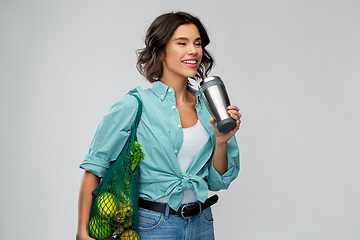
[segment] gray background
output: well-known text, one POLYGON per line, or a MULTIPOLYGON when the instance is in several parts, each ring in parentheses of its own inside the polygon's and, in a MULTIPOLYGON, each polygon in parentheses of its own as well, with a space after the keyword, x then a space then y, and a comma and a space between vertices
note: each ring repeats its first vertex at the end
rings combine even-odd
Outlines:
POLYGON ((360 173, 359 169, 360 73, 360 25, 359 1, 344 0, 206 1, 106 1, 0 0, 0 7, 0 172, 0 239, 74 239, 77 225, 77 199, 82 171, 78 167, 87 151, 98 124, 109 108, 131 88, 138 85, 145 87, 151 86, 135 70, 135 50, 143 47, 143 37, 152 20, 160 14, 170 11, 183 10, 197 15, 206 25, 212 42, 209 48, 217 60, 217 65, 211 74, 221 76, 227 86, 232 102, 240 107, 243 115, 242 126, 237 136, 241 150, 241 173, 228 190, 220 192, 220 202, 214 207, 216 239, 273 240, 360 239, 360 173))

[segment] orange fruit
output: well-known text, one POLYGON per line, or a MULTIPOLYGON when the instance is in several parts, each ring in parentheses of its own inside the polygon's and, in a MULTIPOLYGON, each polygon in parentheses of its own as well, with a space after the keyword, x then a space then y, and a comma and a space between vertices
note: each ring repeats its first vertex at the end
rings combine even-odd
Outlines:
POLYGON ((126 231, 120 235, 120 240, 140 240, 140 238, 138 234, 133 230, 128 230, 126 231))
POLYGON ((125 227, 126 229, 131 227, 132 223, 133 223, 132 216, 131 216, 129 217, 128 217, 124 223, 123 227, 124 225, 124 229, 125 227))
POLYGON ((113 221, 114 219, 116 223, 123 223, 126 219, 127 217, 132 215, 132 209, 130 205, 125 203, 119 203, 119 208, 114 217, 113 216, 113 221))
POLYGON ((120 235, 125 231, 125 227, 123 225, 119 225, 119 227, 115 230, 116 234, 120 235))

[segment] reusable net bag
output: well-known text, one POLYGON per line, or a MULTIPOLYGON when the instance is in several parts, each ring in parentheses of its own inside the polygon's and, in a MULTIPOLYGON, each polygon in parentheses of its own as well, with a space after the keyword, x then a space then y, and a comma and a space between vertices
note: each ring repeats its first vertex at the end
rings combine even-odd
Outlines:
POLYGON ((138 210, 139 188, 139 170, 138 166, 140 159, 144 157, 140 145, 136 140, 136 131, 141 117, 142 109, 142 102, 136 95, 132 95, 138 99, 139 106, 134 126, 124 147, 118 157, 111 165, 97 187, 92 193, 93 197, 89 225, 89 232, 90 236, 98 240, 109 239, 136 240, 140 239, 138 232, 138 210))

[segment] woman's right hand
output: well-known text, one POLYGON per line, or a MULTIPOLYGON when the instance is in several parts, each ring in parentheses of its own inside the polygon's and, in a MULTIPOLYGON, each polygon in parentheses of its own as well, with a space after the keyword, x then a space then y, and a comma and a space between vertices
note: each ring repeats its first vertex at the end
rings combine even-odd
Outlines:
POLYGON ((76 240, 97 240, 95 239, 90 237, 87 232, 82 234, 77 234, 76 236, 76 240))

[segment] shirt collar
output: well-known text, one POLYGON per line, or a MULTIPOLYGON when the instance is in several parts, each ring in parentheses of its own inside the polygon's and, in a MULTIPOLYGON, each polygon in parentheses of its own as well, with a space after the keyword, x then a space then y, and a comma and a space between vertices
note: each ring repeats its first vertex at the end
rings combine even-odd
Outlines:
POLYGON ((162 100, 164 99, 168 91, 168 89, 172 89, 173 91, 173 89, 169 87, 160 81, 158 81, 153 84, 152 88, 151 88, 155 95, 162 100))
MULTIPOLYGON (((173 91, 175 91, 172 88, 166 85, 160 81, 158 81, 153 84, 152 88, 151 88, 155 95, 163 101, 169 91, 170 88, 172 92, 173 91)), ((199 102, 200 100, 201 102, 201 97, 199 91, 189 86, 188 85, 187 90, 195 94, 199 102)))

